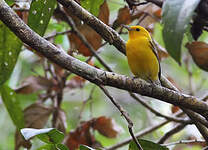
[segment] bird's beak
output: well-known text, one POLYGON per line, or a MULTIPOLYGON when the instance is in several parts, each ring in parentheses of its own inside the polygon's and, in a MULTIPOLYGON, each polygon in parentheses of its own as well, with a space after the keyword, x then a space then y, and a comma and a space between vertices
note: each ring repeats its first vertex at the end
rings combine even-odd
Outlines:
POLYGON ((129 28, 131 27, 123 24, 122 23, 122 27, 126 28, 129 32, 130 31, 133 29, 129 28))

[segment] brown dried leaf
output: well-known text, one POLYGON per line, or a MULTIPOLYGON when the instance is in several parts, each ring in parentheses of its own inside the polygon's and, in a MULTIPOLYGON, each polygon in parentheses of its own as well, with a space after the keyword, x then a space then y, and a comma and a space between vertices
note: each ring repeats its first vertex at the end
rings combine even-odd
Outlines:
POLYGON ((113 25, 113 29, 117 29, 121 24, 130 24, 131 22, 132 21, 129 7, 125 6, 125 7, 119 9, 117 18, 114 22, 113 25))
POLYGON ((29 12, 17 10, 18 11, 15 11, 20 18, 27 24, 27 23, 29 12))
POLYGON ((198 66, 202 69, 206 71, 208 71, 208 44, 203 42, 200 42, 196 41, 198 42, 187 43, 186 46, 188 49, 193 59, 197 66, 198 66))
POLYGON ((66 141, 66 144, 70 150, 74 150, 78 149, 79 145, 82 144, 86 145, 91 146, 96 142, 94 136, 90 133, 91 121, 92 120, 85 122, 84 122, 74 131, 69 133, 69 135, 66 141))
POLYGON ((27 127, 36 128, 40 128, 44 127, 44 126, 48 120, 48 118, 52 112, 53 110, 53 108, 51 107, 47 107, 42 104, 36 103, 34 104, 33 104, 26 108, 24 111, 25 126, 27 127))
POLYGON ((65 70, 61 67, 58 65, 54 63, 53 64, 55 72, 56 75, 60 77, 64 77, 63 76, 65 72, 65 70))
MULTIPOLYGON (((53 110, 53 108, 51 107, 46 107, 41 104, 36 103, 29 106, 24 110, 25 128, 35 128, 39 129, 44 127, 47 122, 49 117, 53 110)), ((28 141, 24 140, 18 130, 16 130, 15 139, 15 150, 18 150, 20 146, 22 146, 26 147, 26 148, 31 146, 31 143, 28 141)))
MULTIPOLYGON (((97 50, 101 46, 102 40, 101 36, 95 31, 92 28, 85 24, 82 25, 82 24, 77 23, 77 27, 80 33, 84 35, 87 40, 92 46, 95 49, 93 50, 97 50)), ((70 41, 70 45, 71 49, 76 49, 82 54, 85 56, 90 56, 92 55, 90 51, 89 50, 79 38, 76 34, 72 33, 68 35, 69 41, 70 41)), ((100 11, 98 17, 98 18, 106 24, 108 24, 109 20, 109 10, 106 0, 100 7, 100 11)), ((80 21, 76 21, 74 22, 78 22, 80 21)), ((76 18, 71 17, 74 19, 76 18)), ((69 15, 71 15, 70 12, 69 15)))
POLYGON ((26 78, 23 82, 21 86, 22 87, 20 87, 14 91, 18 92, 16 93, 26 94, 30 94, 36 92, 40 90, 45 90, 49 89, 53 86, 53 82, 52 81, 47 79, 47 78, 39 76, 38 77, 34 76, 29 76, 31 77, 26 78))
POLYGON ((66 132, 66 126, 67 128, 66 119, 66 115, 64 111, 60 109, 56 109, 54 113, 53 122, 53 127, 64 133, 66 132))
MULTIPOLYGON (((87 25, 83 25, 79 27, 78 28, 79 32, 84 35, 86 39, 89 43, 94 49, 95 50, 97 50, 100 46, 102 42, 102 40, 99 34, 90 27, 87 25)), ((69 41, 70 39, 70 47, 72 50, 75 49, 79 51, 79 53, 84 55, 85 56, 91 56, 92 54, 84 44, 79 38, 76 34, 72 33, 68 35, 69 41)))
POLYGON ((97 141, 96 140, 93 134, 93 133, 90 132, 92 128, 99 131, 99 132, 105 136, 112 138, 115 138, 121 130, 121 128, 116 125, 114 121, 110 118, 104 117, 106 116, 102 116, 98 118, 94 118, 88 121, 82 122, 80 126, 74 131, 69 133, 69 135, 67 139, 66 140, 66 144, 69 148, 70 150, 74 150, 78 148, 80 144, 84 144, 90 146, 94 148, 102 147, 100 143, 97 141))
POLYGON ((113 119, 105 117, 106 116, 102 116, 94 120, 93 127, 94 129, 98 130, 99 133, 105 136, 110 138, 114 138, 117 137, 117 136, 121 131, 122 130, 120 126, 117 125, 113 119))
POLYGON ((113 23, 113 27, 111 28, 116 29, 122 24, 129 24, 136 19, 139 19, 144 13, 144 11, 137 11, 137 9, 135 9, 133 14, 130 13, 130 11, 129 7, 125 6, 124 7, 119 9, 118 15, 117 18, 113 23))
POLYGON ((149 26, 159 20, 158 19, 158 18, 154 16, 154 13, 156 9, 157 11, 158 7, 152 4, 149 5, 148 5, 143 9, 143 13, 145 13, 140 17, 139 22, 140 22, 139 25, 144 26, 142 27, 148 28, 149 26))
POLYGON ((106 1, 104 1, 104 2, 100 7, 100 11, 98 16, 98 20, 99 19, 104 23, 108 25, 109 21, 110 12, 109 11, 108 5, 106 1))

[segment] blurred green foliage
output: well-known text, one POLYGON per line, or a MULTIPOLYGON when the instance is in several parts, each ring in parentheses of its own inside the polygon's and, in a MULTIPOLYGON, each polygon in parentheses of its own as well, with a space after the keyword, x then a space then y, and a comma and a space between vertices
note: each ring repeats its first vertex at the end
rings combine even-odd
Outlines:
POLYGON ((81 0, 81 3, 80 1, 81 6, 87 10, 91 13, 96 16, 98 16, 99 12, 100 5, 103 4, 104 0, 98 0, 94 1, 90 0, 81 0))

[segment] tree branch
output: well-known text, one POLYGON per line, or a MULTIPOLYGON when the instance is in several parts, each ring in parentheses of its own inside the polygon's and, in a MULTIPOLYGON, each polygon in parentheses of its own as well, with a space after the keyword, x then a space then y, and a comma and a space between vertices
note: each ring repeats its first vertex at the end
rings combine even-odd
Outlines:
POLYGON ((162 114, 156 110, 151 107, 146 103, 134 94, 133 93, 129 93, 131 97, 135 99, 135 100, 141 104, 151 112, 160 117, 162 117, 168 120, 181 123, 185 123, 189 122, 190 124, 190 120, 189 120, 182 118, 175 117, 169 116, 162 114))
POLYGON ((159 0, 147 0, 145 1, 150 2, 158 6, 158 7, 162 7, 163 3, 163 1, 159 0))
POLYGON ((178 125, 169 131, 164 134, 160 139, 158 142, 159 144, 163 144, 168 138, 177 133, 183 129, 184 129, 184 126, 185 128, 187 124, 178 124, 178 125))
POLYGON ((121 52, 125 54, 125 43, 119 36, 117 32, 116 32, 110 27, 105 24, 96 17, 91 14, 80 6, 76 1, 72 0, 56 0, 60 3, 71 12, 73 12, 73 15, 77 16, 78 18, 82 20, 88 25, 93 28, 96 32, 100 34, 103 38, 105 40, 111 44, 112 44, 121 52))
POLYGON ((94 56, 95 56, 100 63, 105 67, 107 71, 112 72, 112 70, 104 61, 96 52, 92 46, 87 40, 83 34, 81 33, 80 33, 71 17, 66 15, 64 11, 63 9, 62 11, 62 9, 58 7, 59 8, 55 11, 58 11, 59 15, 63 15, 62 16, 67 23, 71 26, 72 30, 72 32, 78 36, 79 38, 89 50, 93 55, 94 56))
POLYGON ((133 132, 132 127, 133 129, 133 123, 130 118, 128 113, 123 109, 121 105, 117 103, 114 99, 109 93, 105 87, 101 85, 98 86, 101 88, 101 89, 105 94, 117 108, 128 123, 129 132, 133 140, 137 146, 139 150, 143 150, 143 149, 139 143, 133 132))
POLYGON ((162 144, 162 146, 169 146, 179 144, 206 144, 206 141, 204 140, 179 140, 181 141, 171 142, 173 143, 162 144))
POLYGON ((68 34, 69 33, 73 31, 70 30, 68 30, 66 31, 53 33, 50 35, 44 36, 45 39, 48 40, 57 36, 60 35, 68 34))
POLYGON ((192 121, 193 119, 193 121, 195 125, 198 129, 199 131, 206 141, 208 144, 208 131, 206 127, 208 127, 207 125, 208 125, 207 121, 202 118, 202 117, 195 113, 190 110, 184 109, 183 111, 189 116, 192 121))
MULTIPOLYGON (((170 122, 169 120, 166 120, 160 123, 144 129, 136 134, 134 135, 138 138, 148 134, 149 133, 150 133, 156 130, 170 122)), ((105 149, 107 150, 114 150, 127 144, 130 142, 131 142, 131 140, 133 139, 129 138, 125 140, 112 146, 108 148, 105 149)), ((180 112, 178 113, 177 113, 173 116, 175 117, 179 117, 184 113, 180 112)))

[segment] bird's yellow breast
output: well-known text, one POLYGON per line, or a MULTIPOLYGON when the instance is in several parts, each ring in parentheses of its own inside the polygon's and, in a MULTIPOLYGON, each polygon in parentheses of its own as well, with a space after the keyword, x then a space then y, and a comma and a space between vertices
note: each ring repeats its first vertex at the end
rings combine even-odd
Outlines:
POLYGON ((132 72, 135 76, 139 77, 145 80, 149 80, 154 81, 158 80, 159 66, 160 68, 159 63, 156 56, 153 51, 151 47, 150 42, 147 37, 142 36, 134 39, 129 39, 127 43, 126 44, 126 52, 128 60, 128 63, 132 72))

